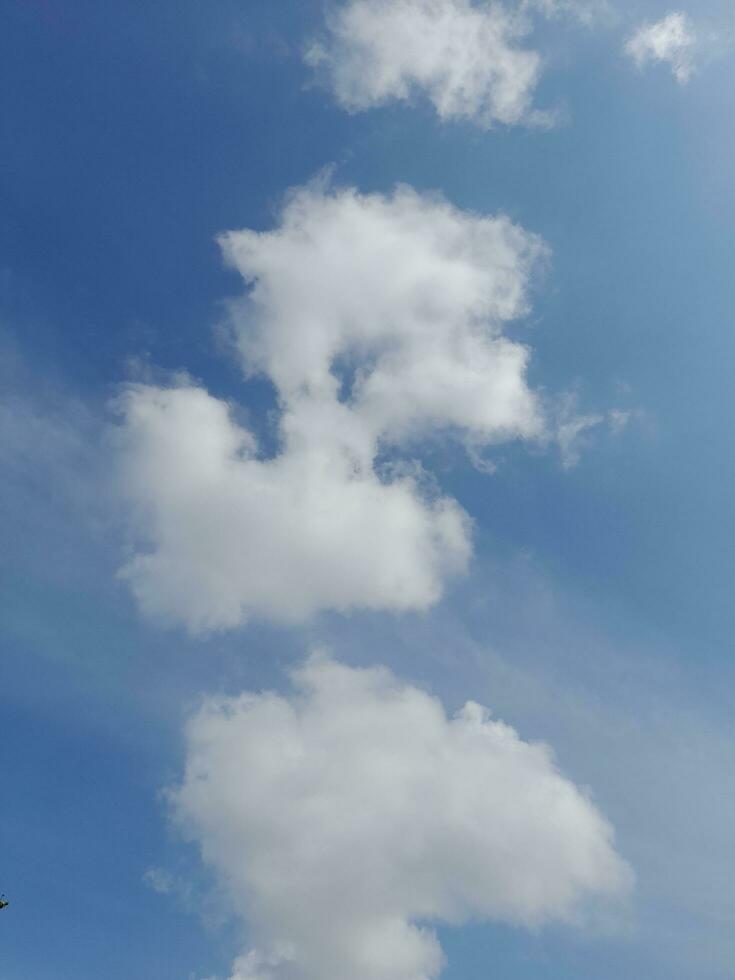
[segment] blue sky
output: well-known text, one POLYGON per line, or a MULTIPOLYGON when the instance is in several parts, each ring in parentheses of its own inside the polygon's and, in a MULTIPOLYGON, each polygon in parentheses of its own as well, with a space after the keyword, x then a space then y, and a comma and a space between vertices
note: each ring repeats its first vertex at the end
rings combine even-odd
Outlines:
POLYGON ((174 824, 164 789, 181 784, 188 750, 184 727, 208 695, 273 690, 290 697, 288 673, 316 646, 355 668, 384 664, 401 680, 438 696, 450 714, 468 700, 480 701, 527 739, 551 744, 566 778, 585 788, 616 831, 616 850, 635 872, 637 885, 622 909, 578 925, 508 926, 477 910, 462 927, 437 922, 448 980, 547 978, 606 980, 627 974, 677 980, 728 977, 735 971, 733 862, 732 583, 735 517, 731 414, 735 145, 728 126, 735 94, 727 3, 703 2, 688 8, 625 0, 593 26, 539 16, 526 43, 546 59, 533 104, 560 110, 552 128, 440 120, 424 95, 361 112, 347 113, 301 58, 306 42, 326 29, 322 2, 160 0, 158 4, 5 0, 2 40, 0 295, 2 546, 0 887, 13 903, 0 917, 0 961, 7 980, 226 977, 250 940, 241 909, 174 824), (397 183, 440 193, 464 214, 505 215, 546 242, 552 255, 530 284, 531 312, 505 331, 533 349, 527 381, 557 411, 564 398, 578 416, 626 413, 620 432, 606 420, 582 434, 576 465, 565 466, 555 440, 507 440, 482 452, 497 465, 491 474, 474 467, 460 443, 426 438, 411 450, 473 521, 474 554, 466 573, 447 582, 441 599, 420 611, 321 610, 297 624, 254 620, 197 635, 147 618, 118 572, 137 548, 116 456, 121 420, 109 406, 129 380, 167 389, 181 370, 215 398, 229 401, 265 442, 273 436, 274 389, 267 377, 246 380, 222 333, 226 301, 244 292, 241 277, 224 263, 214 237, 226 230, 278 228, 284 192, 305 185, 329 165, 334 185, 388 196, 397 183), (623 51, 626 37, 675 10, 687 11, 701 35, 718 34, 683 86, 663 62, 638 69, 623 51), (166 872, 166 895, 150 887, 150 868, 166 872))

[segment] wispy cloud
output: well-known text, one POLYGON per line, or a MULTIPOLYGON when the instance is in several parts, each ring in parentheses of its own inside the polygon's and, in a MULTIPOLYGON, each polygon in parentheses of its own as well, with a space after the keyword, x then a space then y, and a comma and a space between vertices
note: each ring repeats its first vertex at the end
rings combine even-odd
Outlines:
POLYGON ((625 51, 640 69, 651 63, 664 63, 669 65, 677 81, 681 84, 687 84, 695 69, 697 51, 700 41, 693 22, 687 13, 681 12, 673 12, 656 22, 647 22, 638 27, 626 42, 625 51))

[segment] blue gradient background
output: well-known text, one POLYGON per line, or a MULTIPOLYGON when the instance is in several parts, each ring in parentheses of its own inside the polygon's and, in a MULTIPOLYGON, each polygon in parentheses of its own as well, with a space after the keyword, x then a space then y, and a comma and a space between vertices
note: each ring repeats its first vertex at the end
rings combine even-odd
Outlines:
MULTIPOLYGON (((660 980, 735 976, 735 889, 733 699, 735 468, 732 425, 735 287, 735 61, 727 55, 706 66, 684 89, 661 67, 640 75, 621 54, 623 38, 642 18, 667 13, 665 4, 620 2, 617 22, 595 32, 561 22, 541 25, 534 40, 549 62, 536 102, 563 107, 569 121, 549 132, 441 126, 423 104, 348 116, 312 83, 299 55, 305 38, 319 30, 323 9, 317 0, 129 0, 3 0, 0 39, 0 352, 3 398, 21 414, 0 429, 0 836, 0 886, 13 902, 0 918, 0 973, 4 980, 173 979, 224 974, 241 937, 218 903, 194 849, 170 832, 160 791, 181 772, 183 721, 205 692, 285 686, 287 669, 314 643, 325 643, 350 663, 382 662, 440 695, 451 710, 468 697, 483 701, 528 737, 550 740, 566 773, 588 786, 618 829, 619 848, 638 871, 639 887, 629 919, 605 930, 527 932, 479 925, 440 932, 449 959, 446 980, 617 980, 624 975, 660 980), (197 641, 143 624, 115 573, 125 543, 104 495, 106 407, 136 358, 162 370, 187 369, 214 393, 238 400, 257 416, 273 403, 266 383, 243 383, 213 333, 223 300, 240 286, 221 261, 213 236, 227 228, 271 226, 282 193, 334 162, 336 181, 384 191, 398 181, 440 190, 464 209, 505 212, 546 239, 554 253, 549 273, 536 289, 534 317, 518 331, 535 349, 531 380, 551 393, 574 389, 584 412, 633 411, 625 432, 592 431, 578 467, 565 471, 554 454, 503 448, 495 476, 478 474, 458 455, 435 459, 440 482, 477 519, 473 574, 427 617, 324 617, 302 632, 258 627, 197 641), (149 867, 164 867, 185 885, 178 895, 159 896, 142 881, 149 867)), ((701 3, 691 14, 727 19, 727 4, 701 3)))

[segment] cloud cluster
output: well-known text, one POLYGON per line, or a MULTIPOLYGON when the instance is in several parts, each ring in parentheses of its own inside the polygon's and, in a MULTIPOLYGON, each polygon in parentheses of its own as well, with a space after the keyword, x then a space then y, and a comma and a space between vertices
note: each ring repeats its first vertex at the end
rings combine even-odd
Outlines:
POLYGON ((532 273, 547 251, 542 241, 502 216, 485 216, 457 209, 444 200, 400 185, 392 195, 362 195, 353 189, 331 191, 317 183, 292 193, 283 211, 279 228, 269 232, 239 231, 221 236, 224 254, 252 288, 234 319, 246 371, 267 374, 276 386, 282 400, 298 415, 307 405, 330 404, 342 397, 369 450, 377 438, 395 442, 440 428, 459 428, 484 441, 539 434, 541 423, 537 402, 524 380, 528 348, 503 336, 504 325, 528 313, 528 291, 532 273))
POLYGON ((189 723, 187 764, 183 783, 169 795, 178 822, 200 848, 249 926, 253 947, 233 968, 233 980, 424 980, 438 975, 444 962, 442 952, 429 923, 459 924, 471 918, 534 926, 553 920, 574 921, 583 898, 617 899, 627 894, 632 873, 615 852, 610 827, 587 797, 559 773, 546 746, 523 742, 512 728, 490 719, 484 708, 470 702, 454 717, 448 719, 440 702, 420 690, 401 683, 386 669, 357 670, 316 655, 294 674, 295 694, 251 694, 209 701, 189 723))
POLYGON ((313 184, 290 195, 277 228, 269 232, 239 231, 222 236, 223 251, 251 288, 233 308, 233 325, 246 372, 264 374, 275 384, 281 408, 278 455, 269 459, 260 456, 253 435, 235 423, 226 405, 190 383, 171 390, 149 385, 130 386, 121 400, 122 484, 137 510, 140 548, 122 571, 144 609, 155 616, 184 623, 193 631, 237 626, 253 615, 294 622, 322 609, 422 609, 438 599, 447 576, 464 570, 470 553, 468 520, 456 503, 438 495, 409 455, 412 445, 441 429, 476 445, 540 436, 545 426, 537 398, 525 381, 528 348, 504 335, 504 325, 526 313, 533 270, 546 253, 542 241, 503 218, 461 212, 443 200, 402 187, 387 197, 313 184))
POLYGON ((395 100, 407 100, 417 91, 428 97, 441 119, 467 119, 487 128, 498 122, 512 124, 540 121, 543 117, 532 109, 532 99, 540 72, 541 56, 518 45, 530 30, 526 16, 496 3, 475 3, 470 0, 351 0, 336 9, 328 19, 328 39, 308 49, 307 61, 326 75, 337 102, 350 111, 359 111, 395 100))
POLYGON ((453 501, 423 493, 419 479, 408 474, 383 483, 369 464, 365 470, 347 443, 290 440, 284 453, 272 460, 258 460, 252 435, 233 421, 227 405, 196 386, 165 389, 149 386, 131 386, 119 403, 125 422, 121 437, 122 475, 127 496, 136 503, 138 534, 152 549, 135 554, 121 571, 145 613, 164 622, 184 623, 193 633, 238 626, 253 616, 295 623, 324 608, 346 611, 354 607, 398 611, 423 608, 438 599, 445 576, 463 570, 469 556, 468 519, 453 501))
POLYGON ((688 82, 694 70, 694 58, 698 40, 692 21, 685 12, 673 12, 658 21, 641 25, 628 40, 624 49, 640 69, 651 62, 668 63, 675 77, 680 84, 688 82))

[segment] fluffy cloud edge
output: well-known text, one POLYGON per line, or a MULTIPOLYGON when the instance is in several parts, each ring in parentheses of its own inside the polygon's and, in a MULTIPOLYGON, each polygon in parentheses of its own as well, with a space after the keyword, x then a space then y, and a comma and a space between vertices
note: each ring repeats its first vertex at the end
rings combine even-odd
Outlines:
POLYGON ((120 485, 133 513, 133 554, 121 571, 144 613, 164 623, 181 623, 194 633, 236 628, 254 617, 297 624, 325 610, 423 611, 441 598, 448 580, 465 571, 471 554, 470 519, 455 501, 440 495, 417 461, 423 443, 441 432, 476 448, 516 439, 543 441, 546 423, 542 401, 525 380, 530 348, 505 334, 506 325, 527 315, 535 272, 549 252, 542 240, 501 215, 489 216, 460 210, 442 198, 401 186, 388 194, 369 194, 316 182, 291 192, 273 230, 229 232, 221 240, 226 258, 241 274, 248 290, 232 307, 232 324, 246 373, 263 373, 276 387, 280 411, 277 456, 263 458, 251 433, 234 422, 229 406, 186 379, 173 388, 150 384, 129 385, 118 400, 120 485))
POLYGON ((532 101, 541 70, 541 59, 537 52, 517 45, 531 30, 526 13, 496 4, 479 6, 466 0, 352 0, 329 12, 325 37, 308 45, 304 60, 317 72, 342 108, 354 113, 396 101, 408 102, 417 94, 425 95, 442 121, 464 119, 488 129, 495 124, 549 125, 552 117, 533 108, 532 101))
POLYGON ((459 925, 469 920, 502 922, 533 928, 555 921, 580 925, 580 908, 590 901, 625 902, 634 883, 632 871, 615 850, 613 830, 588 796, 560 773, 550 750, 544 744, 524 742, 515 731, 472 702, 448 718, 441 702, 382 668, 350 668, 318 653, 293 674, 292 695, 265 693, 210 699, 188 723, 186 775, 168 795, 177 825, 200 847, 205 862, 215 871, 254 942, 233 967, 233 980, 339 980, 347 974, 365 980, 416 980, 437 977, 445 959, 432 930, 422 923, 459 925))
POLYGON ((253 436, 233 421, 229 405, 195 386, 168 388, 136 384, 127 388, 116 404, 123 421, 115 435, 120 490, 131 509, 135 552, 120 572, 145 614, 165 624, 182 623, 194 634, 238 627, 252 618, 299 624, 327 608, 347 612, 357 608, 398 612, 424 609, 438 600, 446 579, 465 570, 471 553, 469 518, 455 502, 437 494, 410 473, 382 481, 371 467, 357 471, 348 451, 327 446, 296 448, 271 459, 258 458, 253 436))
POLYGON ((305 45, 304 60, 341 108, 353 114, 393 103, 412 104, 418 97, 427 100, 441 122, 464 121, 486 130, 498 125, 550 128, 557 121, 557 111, 537 108, 533 101, 545 64, 541 53, 522 44, 533 32, 535 19, 565 17, 589 27, 611 19, 611 8, 607 0, 517 0, 482 2, 471 0, 349 0, 328 9, 323 35, 305 45))
POLYGON ((670 65, 672 73, 680 85, 685 85, 691 78, 695 69, 695 60, 700 40, 692 20, 686 12, 671 12, 658 21, 643 23, 627 38, 624 51, 640 70, 652 63, 665 63, 670 65))

